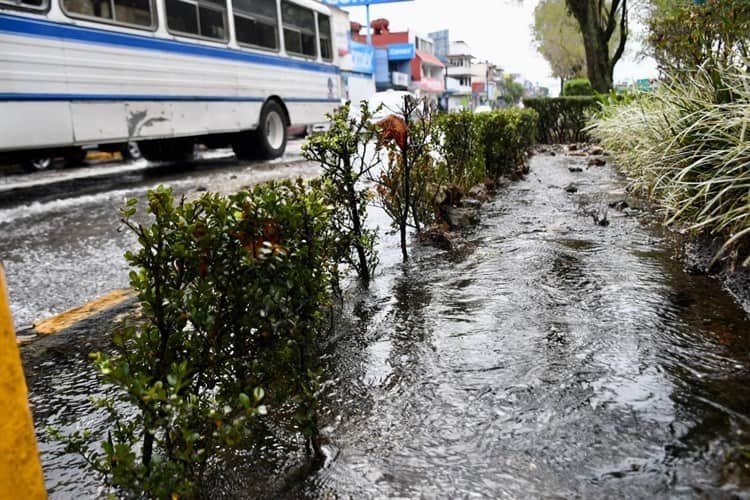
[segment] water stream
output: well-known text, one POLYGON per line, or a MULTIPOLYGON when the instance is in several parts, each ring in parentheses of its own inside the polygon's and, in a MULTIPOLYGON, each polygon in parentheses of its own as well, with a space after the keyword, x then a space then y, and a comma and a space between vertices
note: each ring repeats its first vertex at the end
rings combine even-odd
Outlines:
MULTIPOLYGON (((608 166, 570 173, 568 167, 582 160, 563 156, 536 155, 527 178, 502 188, 481 210, 482 222, 466 235, 475 248, 460 259, 434 249, 412 246, 412 261, 402 265, 396 235, 386 235, 381 245, 381 272, 368 291, 350 290, 346 310, 330 348, 325 421, 331 457, 326 467, 312 471, 299 466, 300 454, 285 455, 290 447, 272 439, 262 449, 276 449, 277 461, 243 464, 257 474, 218 485, 215 498, 386 498, 673 497, 750 498, 749 462, 737 459, 737 451, 750 443, 750 319, 713 278, 686 274, 664 234, 641 211, 607 209, 609 226, 595 225, 591 212, 604 212, 608 202, 623 199, 624 182, 608 166), (579 190, 572 194, 564 189, 572 182, 579 190)), ((53 361, 38 354, 26 356, 36 422, 101 425, 99 417, 83 404, 95 381, 82 356, 66 354, 53 361)), ((100 495, 97 480, 58 445, 41 438, 47 484, 53 498, 100 495)), ((372 220, 384 229, 387 222, 375 211, 372 220)))

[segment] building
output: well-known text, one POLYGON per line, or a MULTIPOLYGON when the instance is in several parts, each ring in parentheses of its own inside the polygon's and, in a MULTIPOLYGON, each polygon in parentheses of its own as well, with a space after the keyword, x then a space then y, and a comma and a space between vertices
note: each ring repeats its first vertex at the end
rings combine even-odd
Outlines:
POLYGON ((470 47, 463 41, 457 41, 450 44, 449 51, 447 55, 448 63, 447 71, 448 111, 468 110, 473 109, 474 105, 472 98, 472 63, 474 58, 471 54, 470 47))
MULTIPOLYGON (((374 49, 374 64, 375 84, 378 91, 390 89, 410 90, 420 97, 427 97, 436 101, 445 92, 445 65, 434 56, 434 43, 429 37, 420 35, 408 30, 406 31, 392 32, 389 28, 389 21, 385 19, 378 19, 371 22, 372 33, 371 38, 374 49)), ((366 43, 366 36, 360 33, 362 26, 353 22, 351 36, 353 43, 366 43)))

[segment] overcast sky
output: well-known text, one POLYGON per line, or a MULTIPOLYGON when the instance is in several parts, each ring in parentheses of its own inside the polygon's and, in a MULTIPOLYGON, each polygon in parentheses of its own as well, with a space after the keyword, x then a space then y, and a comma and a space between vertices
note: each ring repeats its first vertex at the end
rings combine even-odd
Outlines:
MULTIPOLYGON (((508 72, 522 74, 525 79, 550 87, 555 92, 559 87, 559 81, 552 79, 550 67, 533 46, 530 26, 533 22, 533 12, 538 0, 524 0, 520 2, 513 0, 415 0, 407 2, 371 5, 371 19, 383 17, 389 19, 391 32, 411 29, 421 34, 448 28, 452 41, 463 40, 469 44, 475 56, 483 60, 488 59, 504 68, 508 72)), ((656 76, 655 64, 652 60, 634 61, 638 47, 629 42, 630 46, 626 59, 619 62, 615 69, 615 81, 656 76)), ((365 7, 353 7, 349 9, 351 19, 365 24, 365 7)))

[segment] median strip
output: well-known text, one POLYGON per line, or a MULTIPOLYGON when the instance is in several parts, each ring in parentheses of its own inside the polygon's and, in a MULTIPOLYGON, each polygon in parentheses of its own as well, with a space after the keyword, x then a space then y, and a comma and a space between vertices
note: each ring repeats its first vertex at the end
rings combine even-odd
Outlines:
POLYGON ((52 335, 64 330, 103 311, 120 304, 133 296, 133 291, 128 288, 123 289, 116 289, 100 297, 81 306, 74 308, 52 317, 35 323, 32 328, 37 335, 52 335))

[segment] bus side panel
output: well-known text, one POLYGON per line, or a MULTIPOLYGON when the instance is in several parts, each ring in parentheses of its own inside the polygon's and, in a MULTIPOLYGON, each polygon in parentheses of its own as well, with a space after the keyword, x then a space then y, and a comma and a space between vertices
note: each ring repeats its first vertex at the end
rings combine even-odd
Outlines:
POLYGON ((125 104, 114 102, 71 102, 70 106, 73 119, 74 140, 78 143, 84 142, 95 142, 104 137, 111 139, 124 140, 128 138, 125 116, 125 104))
POLYGON ((72 144, 74 139, 69 102, 6 102, 0 101, 0 150, 17 150, 44 147, 66 146, 72 144))
POLYGON ((125 103, 126 111, 126 119, 128 131, 128 138, 171 137, 175 135, 172 119, 172 103, 164 102, 135 101, 125 103))
POLYGON ((16 94, 23 93, 46 94, 58 93, 67 90, 66 61, 64 50, 61 43, 57 39, 29 37, 0 32, 0 93, 16 94))
POLYGON ((338 102, 285 102, 290 115, 292 124, 307 124, 322 123, 326 121, 325 114, 333 111, 339 104, 338 102))

